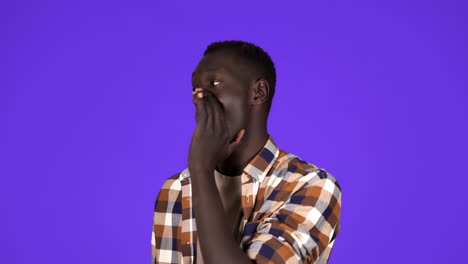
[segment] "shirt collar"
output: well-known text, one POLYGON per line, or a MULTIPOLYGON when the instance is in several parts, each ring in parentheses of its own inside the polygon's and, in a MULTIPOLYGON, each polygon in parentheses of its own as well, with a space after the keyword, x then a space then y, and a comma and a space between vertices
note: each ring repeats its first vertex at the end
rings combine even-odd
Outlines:
MULTIPOLYGON (((269 135, 267 140, 263 147, 250 161, 244 169, 243 172, 248 175, 252 177, 255 181, 259 181, 261 183, 264 179, 266 175, 273 165, 277 158, 279 154, 279 149, 271 136, 269 135)), ((179 180, 182 180, 190 176, 190 173, 187 167, 180 173, 179 180)))

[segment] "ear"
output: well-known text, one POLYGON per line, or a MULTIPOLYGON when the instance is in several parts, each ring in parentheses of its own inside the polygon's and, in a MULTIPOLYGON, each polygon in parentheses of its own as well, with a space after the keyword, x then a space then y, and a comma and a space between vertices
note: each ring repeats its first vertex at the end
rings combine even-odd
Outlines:
POLYGON ((270 89, 269 86, 268 81, 262 78, 258 79, 252 83, 251 90, 251 104, 254 105, 260 105, 267 101, 269 96, 270 89))

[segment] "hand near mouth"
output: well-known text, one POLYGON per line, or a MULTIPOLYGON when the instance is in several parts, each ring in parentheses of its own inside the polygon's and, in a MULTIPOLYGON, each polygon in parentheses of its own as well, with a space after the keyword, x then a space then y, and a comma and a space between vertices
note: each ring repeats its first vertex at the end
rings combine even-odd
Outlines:
POLYGON ((225 115, 221 104, 214 94, 210 91, 202 88, 196 88, 193 94, 193 101, 196 107, 196 126, 192 136, 190 147, 188 162, 189 171, 213 171, 218 163, 229 157, 238 146, 242 139, 245 133, 245 129, 241 129, 237 133, 234 139, 230 139, 229 130, 225 119, 225 115))

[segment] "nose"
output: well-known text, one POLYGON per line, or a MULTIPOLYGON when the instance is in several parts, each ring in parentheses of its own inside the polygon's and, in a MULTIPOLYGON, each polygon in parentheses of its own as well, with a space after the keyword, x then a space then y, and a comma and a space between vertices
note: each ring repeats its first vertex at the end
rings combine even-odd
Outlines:
POLYGON ((199 100, 199 98, 194 98, 196 97, 198 93, 202 92, 202 93, 207 95, 210 96, 215 99, 215 100, 219 105, 220 106, 222 111, 225 112, 224 104, 223 104, 222 100, 219 99, 215 92, 214 92, 210 89, 209 89, 198 87, 197 89, 196 87, 192 93, 194 105, 197 99, 199 100))

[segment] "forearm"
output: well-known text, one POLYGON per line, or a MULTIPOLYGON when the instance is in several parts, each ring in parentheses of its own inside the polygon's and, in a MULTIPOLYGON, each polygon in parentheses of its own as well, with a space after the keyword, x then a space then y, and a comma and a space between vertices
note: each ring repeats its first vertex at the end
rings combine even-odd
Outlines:
POLYGON ((240 248, 238 244, 228 231, 229 227, 221 200, 216 185, 213 175, 213 171, 206 170, 192 172, 192 197, 194 205, 197 230, 201 246, 204 261, 209 264, 214 263, 241 263, 251 264, 252 262, 240 248))

